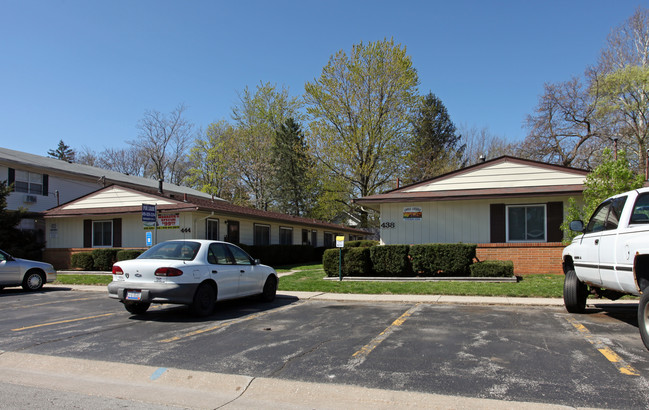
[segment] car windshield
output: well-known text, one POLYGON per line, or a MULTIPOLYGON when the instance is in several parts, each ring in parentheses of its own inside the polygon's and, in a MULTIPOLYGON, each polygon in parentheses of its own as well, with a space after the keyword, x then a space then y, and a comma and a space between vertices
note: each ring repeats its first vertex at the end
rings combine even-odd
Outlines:
POLYGON ((200 248, 201 244, 197 242, 185 241, 170 241, 157 244, 142 254, 136 259, 163 259, 182 260, 189 261, 194 259, 200 248))

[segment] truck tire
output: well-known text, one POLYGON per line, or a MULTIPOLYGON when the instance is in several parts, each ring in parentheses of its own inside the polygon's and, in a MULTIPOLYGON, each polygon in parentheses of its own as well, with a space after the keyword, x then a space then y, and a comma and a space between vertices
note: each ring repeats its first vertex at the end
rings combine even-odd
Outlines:
POLYGON ((572 269, 566 272, 564 283, 563 292, 564 304, 567 311, 571 313, 583 313, 585 310, 586 302, 588 294, 588 289, 587 285, 580 281, 576 275, 575 271, 572 269))
POLYGON ((649 287, 643 290, 642 296, 639 302, 638 311, 638 325, 641 337, 644 344, 647 349, 649 349, 649 287))

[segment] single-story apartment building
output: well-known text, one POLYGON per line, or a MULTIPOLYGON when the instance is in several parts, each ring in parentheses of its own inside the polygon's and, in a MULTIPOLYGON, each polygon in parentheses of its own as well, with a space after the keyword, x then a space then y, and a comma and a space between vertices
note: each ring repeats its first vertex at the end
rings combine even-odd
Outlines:
POLYGON ((380 211, 381 244, 464 243, 478 243, 477 256, 479 260, 495 259, 514 261, 515 274, 528 273, 562 273, 561 260, 563 233, 560 226, 564 219, 569 198, 574 197, 578 202, 582 202, 583 184, 588 171, 507 156, 503 156, 439 176, 383 193, 356 199, 355 203, 380 211))
POLYGON ((43 258, 59 269, 69 268, 70 256, 74 253, 104 247, 127 248, 146 248, 148 237, 154 243, 177 238, 225 240, 229 242, 263 246, 273 244, 298 245, 310 245, 316 247, 335 247, 336 236, 344 236, 346 240, 363 239, 368 233, 363 230, 313 219, 234 205, 227 201, 178 194, 116 185, 111 185, 51 209, 44 213, 47 243, 43 258), (155 206, 157 223, 146 224, 143 220, 143 205, 155 206))

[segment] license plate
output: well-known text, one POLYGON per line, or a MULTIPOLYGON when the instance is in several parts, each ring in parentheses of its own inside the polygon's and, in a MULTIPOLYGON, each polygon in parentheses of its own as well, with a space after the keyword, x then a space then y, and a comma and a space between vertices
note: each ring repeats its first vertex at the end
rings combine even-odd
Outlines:
POLYGON ((127 291, 126 298, 126 300, 134 300, 138 301, 141 300, 141 291, 127 291))

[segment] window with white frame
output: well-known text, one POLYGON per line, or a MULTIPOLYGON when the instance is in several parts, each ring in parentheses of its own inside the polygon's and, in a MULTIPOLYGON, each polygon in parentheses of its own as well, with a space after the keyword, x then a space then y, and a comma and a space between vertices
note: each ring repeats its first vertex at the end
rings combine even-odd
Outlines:
POLYGON ((280 235, 279 240, 280 238, 280 244, 283 245, 292 245, 293 243, 293 230, 292 228, 284 227, 280 227, 279 231, 280 235))
POLYGON ((15 173, 14 188, 15 192, 19 192, 39 195, 43 195, 43 174, 35 173, 22 170, 16 170, 15 173))
POLYGON ((547 219, 546 205, 511 205, 507 206, 506 219, 507 226, 506 230, 507 234, 507 242, 545 242, 547 237, 546 223, 547 219))
POLYGON ((266 246, 270 245, 270 226, 268 225, 254 224, 254 245, 261 246, 266 246))
POLYGON ((206 221, 206 234, 205 239, 212 240, 218 240, 219 238, 219 221, 218 219, 214 219, 208 218, 206 221))
POLYGON ((112 247, 113 237, 113 221, 93 221, 92 226, 92 247, 112 247))

